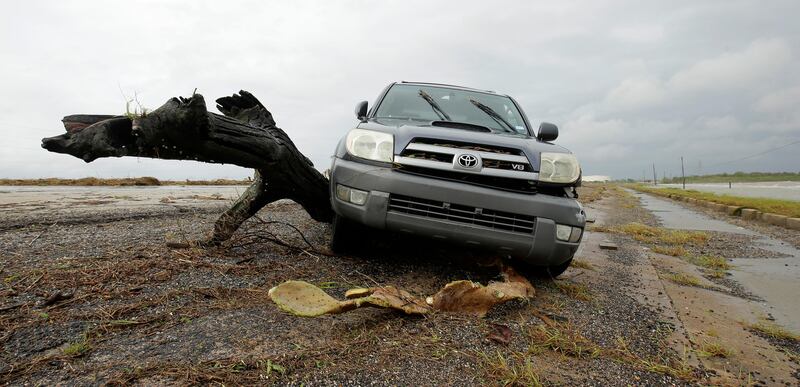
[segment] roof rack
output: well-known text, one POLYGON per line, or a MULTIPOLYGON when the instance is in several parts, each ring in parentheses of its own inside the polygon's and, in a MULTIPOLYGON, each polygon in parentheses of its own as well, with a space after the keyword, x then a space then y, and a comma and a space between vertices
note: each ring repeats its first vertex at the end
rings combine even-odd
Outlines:
POLYGON ((477 91, 486 93, 497 94, 495 91, 490 90, 486 90, 468 87, 448 84, 438 83, 424 82, 402 81, 399 83, 408 84, 433 85, 434 86, 442 86, 461 89, 477 91))

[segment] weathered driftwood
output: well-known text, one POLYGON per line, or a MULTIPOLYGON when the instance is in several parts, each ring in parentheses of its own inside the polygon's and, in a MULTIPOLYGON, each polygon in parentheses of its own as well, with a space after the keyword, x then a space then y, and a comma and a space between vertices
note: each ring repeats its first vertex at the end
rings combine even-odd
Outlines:
POLYGON ((217 107, 225 116, 208 112, 203 96, 197 93, 188 98, 173 98, 153 112, 134 117, 99 115, 70 115, 62 120, 68 133, 42 140, 42 147, 52 152, 69 154, 89 162, 102 157, 120 157, 127 156, 200 161, 212 163, 226 163, 252 168, 256 171, 253 183, 241 196, 216 222, 211 242, 218 243, 228 239, 242 223, 267 204, 280 199, 290 199, 300 204, 315 220, 327 222, 332 218, 329 196, 328 180, 314 168, 310 160, 301 154, 283 130, 277 127, 271 113, 253 96, 245 90, 231 96, 217 99, 217 107))

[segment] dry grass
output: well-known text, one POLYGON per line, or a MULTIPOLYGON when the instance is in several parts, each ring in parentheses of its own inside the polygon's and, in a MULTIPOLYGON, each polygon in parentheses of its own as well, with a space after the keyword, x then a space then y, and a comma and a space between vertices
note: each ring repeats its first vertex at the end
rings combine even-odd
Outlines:
POLYGON ((640 185, 631 185, 630 188, 640 191, 654 194, 662 196, 666 196, 670 195, 698 199, 731 206, 756 209, 763 212, 772 213, 793 217, 800 217, 800 202, 794 201, 774 199, 742 197, 726 195, 718 195, 713 193, 690 190, 684 190, 676 188, 656 188, 640 185))
POLYGON ((493 355, 488 355, 484 353, 479 353, 479 356, 482 361, 482 367, 485 379, 495 382, 499 385, 506 386, 533 386, 538 387, 543 385, 540 377, 531 362, 531 358, 527 353, 515 352, 508 356, 504 356, 499 350, 493 355))
POLYGON ((534 353, 538 353, 543 349, 547 349, 569 357, 583 359, 595 357, 601 354, 601 349, 598 345, 586 338, 572 326, 568 324, 543 324, 532 328, 526 333, 530 343, 529 352, 534 353))
POLYGON ((677 284, 688 286, 700 287, 705 288, 705 286, 701 283, 699 279, 693 276, 683 273, 670 273, 663 276, 668 280, 677 284))
POLYGON ((514 352, 504 355, 498 351, 495 355, 479 354, 487 381, 491 384, 506 385, 529 385, 538 386, 544 383, 536 371, 533 360, 545 351, 550 351, 562 356, 578 359, 588 359, 604 357, 645 371, 667 375, 691 382, 697 380, 696 370, 689 365, 686 356, 682 359, 666 357, 645 358, 631 351, 624 339, 618 338, 615 346, 611 348, 604 348, 582 335, 573 324, 552 322, 531 327, 524 336, 528 344, 527 352, 514 352))
POLYGON ((650 249, 655 253, 666 255, 679 257, 687 254, 687 251, 683 247, 678 245, 676 246, 664 246, 656 245, 650 249))
POLYGON ((688 364, 686 357, 680 359, 659 357, 651 359, 645 358, 632 352, 625 341, 621 338, 617 338, 617 344, 612 348, 603 348, 585 337, 572 325, 568 323, 551 323, 532 327, 528 332, 527 337, 529 343, 528 355, 537 355, 543 350, 549 350, 564 356, 580 359, 586 359, 598 357, 606 357, 646 371, 668 375, 687 381, 696 380, 695 370, 688 364))
POLYGON ((564 281, 557 281, 553 283, 557 289, 568 296, 575 299, 583 301, 591 301, 593 297, 589 290, 585 285, 577 283, 564 281))
POLYGON ((760 333, 764 335, 775 339, 793 341, 800 341, 800 336, 781 327, 776 324, 769 322, 765 321, 761 321, 757 323, 750 325, 749 328, 760 333))
POLYGON ((710 238, 707 233, 699 231, 693 231, 679 230, 655 227, 633 222, 610 228, 611 231, 630 235, 635 239, 642 242, 657 244, 679 245, 688 244, 703 244, 710 238))
POLYGON ((581 260, 573 260, 571 264, 571 267, 579 268, 589 270, 595 270, 593 266, 589 262, 581 260))
POLYGON ((717 341, 704 341, 700 346, 695 352, 700 357, 709 358, 713 357, 722 358, 729 358, 733 356, 734 352, 725 346, 721 343, 717 341))
POLYGON ((709 270, 706 270, 704 273, 705 276, 709 278, 713 278, 718 279, 724 278, 727 276, 727 272, 723 270, 720 270, 713 269, 709 270))
POLYGON ((598 200, 608 196, 609 184, 605 183, 583 183, 583 185, 577 189, 577 191, 579 196, 578 200, 583 204, 587 204, 598 200))
POLYGON ((702 267, 709 269, 720 271, 728 270, 734 267, 724 258, 719 256, 707 255, 702 255, 698 256, 685 256, 684 259, 693 264, 702 267))
POLYGON ((616 346, 612 349, 606 350, 608 356, 617 361, 629 364, 650 372, 667 375, 690 382, 696 380, 695 370, 689 364, 687 358, 686 349, 684 349, 684 357, 680 359, 658 357, 653 359, 648 359, 640 356, 631 351, 629 347, 623 338, 617 337, 616 346))
MULTIPOLYGON (((625 234, 629 235, 638 241, 648 244, 654 253, 678 257, 684 257, 689 254, 685 246, 700 246, 704 244, 708 241, 709 237, 708 233, 700 231, 693 231, 670 229, 645 225, 640 223, 634 222, 611 227, 597 226, 590 229, 590 231, 625 234)), ((718 270, 725 270, 730 268, 726 261, 721 257, 701 256, 699 257, 694 257, 689 261, 700 266, 718 270)))
POLYGON ((613 233, 629 235, 638 241, 656 244, 661 244, 674 245, 691 243, 698 244, 705 243, 709 237, 707 233, 699 231, 692 231, 669 229, 658 227, 650 226, 636 222, 632 222, 621 225, 613 226, 609 226, 595 225, 588 229, 591 231, 605 233, 613 233))
POLYGON ((216 180, 187 180, 183 181, 161 180, 154 177, 120 178, 106 178, 108 179, 89 177, 77 179, 46 178, 38 179, 0 179, 0 185, 11 186, 148 186, 171 185, 248 185, 252 183, 248 180, 214 179, 216 180))

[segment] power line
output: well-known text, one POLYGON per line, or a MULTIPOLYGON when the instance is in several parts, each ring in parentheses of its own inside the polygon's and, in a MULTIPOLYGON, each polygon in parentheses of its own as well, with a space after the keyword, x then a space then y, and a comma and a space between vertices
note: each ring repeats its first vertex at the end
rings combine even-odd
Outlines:
POLYGON ((748 159, 762 155, 770 152, 776 150, 797 144, 800 144, 800 140, 793 142, 776 147, 768 149, 758 153, 747 156, 737 159, 722 162, 713 164, 710 166, 714 166, 721 165, 731 163, 748 159))
POLYGON ((0 126, 1 126, 7 129, 15 129, 19 128, 23 129, 44 130, 53 130, 53 127, 58 128, 60 126, 64 127, 63 126, 63 124, 56 124, 52 127, 48 128, 36 127, 23 124, 19 124, 6 122, 0 122, 0 126))

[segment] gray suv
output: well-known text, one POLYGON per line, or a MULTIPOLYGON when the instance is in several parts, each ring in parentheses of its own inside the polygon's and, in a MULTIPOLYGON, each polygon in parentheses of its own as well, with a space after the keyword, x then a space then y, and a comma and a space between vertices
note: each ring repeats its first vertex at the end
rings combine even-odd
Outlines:
POLYGON ((400 82, 389 85, 381 94, 372 108, 364 101, 357 105, 356 114, 360 122, 338 144, 331 168, 331 200, 335 214, 331 247, 334 252, 345 252, 359 243, 361 226, 423 236, 489 250, 525 263, 540 274, 556 277, 567 269, 580 243, 585 225, 585 214, 577 200, 576 188, 581 183, 581 170, 576 158, 566 149, 551 143, 558 135, 557 126, 543 122, 535 135, 526 116, 515 100, 506 95, 458 86, 412 82, 400 82))

